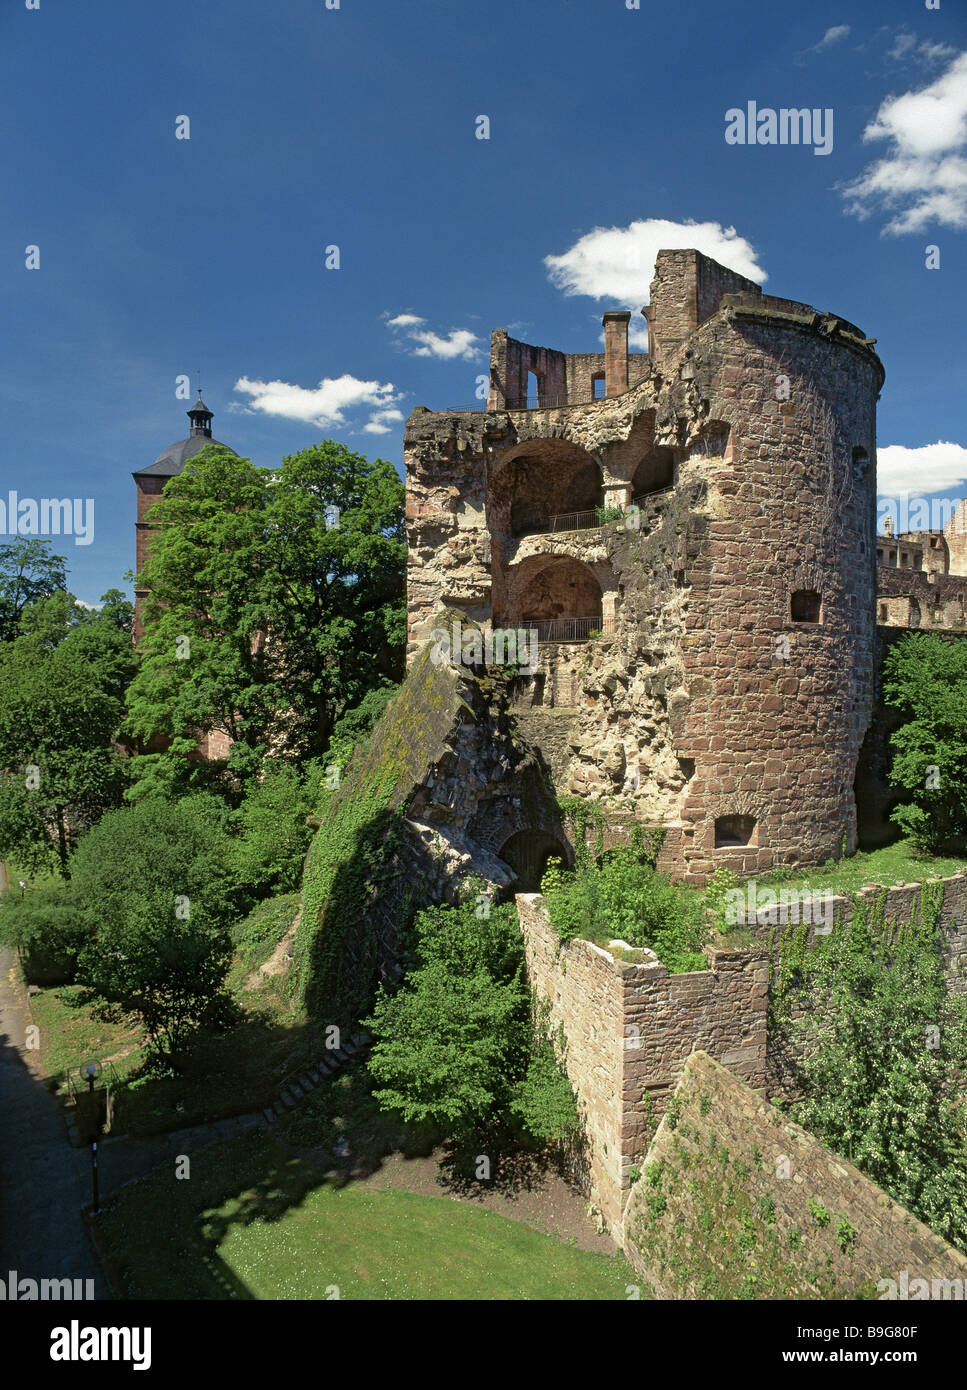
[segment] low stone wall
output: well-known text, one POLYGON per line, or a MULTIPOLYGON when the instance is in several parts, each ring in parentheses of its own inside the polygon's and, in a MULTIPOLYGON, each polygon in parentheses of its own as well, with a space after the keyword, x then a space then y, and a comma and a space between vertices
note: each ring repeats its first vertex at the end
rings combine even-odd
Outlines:
POLYGON ((964 1297, 967 1259, 889 1198, 879 1187, 768 1103, 731 1072, 702 1053, 694 1053, 685 1064, 675 1100, 659 1128, 639 1181, 632 1187, 623 1219, 624 1252, 656 1297, 672 1299, 824 1299, 877 1298, 890 1294, 886 1279, 920 1297, 964 1297), (951 1293, 941 1281, 952 1281, 951 1293))
POLYGON ((656 1124, 691 1052, 701 1047, 754 1085, 766 1084, 766 1024, 768 973, 765 951, 739 952, 709 949, 709 970, 673 976, 651 951, 638 950, 621 955, 580 939, 561 946, 539 894, 521 894, 515 900, 525 940, 528 979, 539 996, 550 1001, 552 1027, 562 1026, 567 1044, 566 1066, 585 1121, 587 1147, 581 1161, 581 1175, 588 1192, 612 1230, 618 1229, 632 1168, 643 1159, 656 1124))
MULTIPOLYGON (((839 919, 846 922, 852 919, 852 899, 845 895, 834 895, 822 903, 821 920, 819 910, 804 910, 804 902, 789 896, 793 891, 781 883, 759 885, 758 892, 768 887, 779 896, 777 907, 761 906, 757 912, 747 910, 740 916, 735 909, 735 929, 745 928, 760 941, 767 942, 770 932, 805 921, 809 916, 807 941, 814 943, 817 931, 839 919), (784 905, 782 894, 787 894, 784 905)), ((943 899, 940 916, 942 948, 948 984, 952 992, 967 993, 967 870, 935 881, 943 884, 943 899)), ((884 898, 884 920, 888 923, 899 923, 919 918, 922 883, 899 883, 886 889, 870 884, 854 896, 872 905, 881 893, 884 898)), ((746 884, 739 887, 745 893, 750 908, 755 903, 755 889, 746 884)))

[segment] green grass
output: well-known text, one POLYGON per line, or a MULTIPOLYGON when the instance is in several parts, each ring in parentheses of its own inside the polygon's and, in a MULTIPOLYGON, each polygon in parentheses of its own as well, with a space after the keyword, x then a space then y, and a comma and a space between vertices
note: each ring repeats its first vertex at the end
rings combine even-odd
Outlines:
POLYGON ((140 1061, 140 1029, 133 1020, 108 1021, 86 1001, 86 991, 79 985, 66 985, 42 989, 30 998, 31 1015, 40 1032, 40 1056, 47 1077, 60 1077, 69 1072, 76 1074, 82 1063, 91 1059, 103 1061, 124 1052, 127 1056, 114 1060, 115 1071, 121 1076, 140 1061))
POLYGON ((412 1299, 449 1300, 626 1299, 626 1286, 640 1283, 624 1259, 585 1251, 501 1216, 449 1198, 334 1184, 263 1136, 250 1136, 198 1152, 191 1159, 190 1180, 177 1180, 171 1163, 117 1194, 94 1223, 99 1249, 105 1254, 120 1294, 130 1299, 325 1299, 335 1285, 341 1299, 403 1300, 412 1299))
POLYGON ((861 852, 840 861, 802 871, 790 876, 765 874, 758 880, 796 888, 827 889, 840 893, 857 891, 869 882, 888 887, 900 882, 918 881, 935 876, 948 876, 967 869, 967 858, 937 857, 919 852, 910 840, 901 840, 894 844, 867 853, 861 852))

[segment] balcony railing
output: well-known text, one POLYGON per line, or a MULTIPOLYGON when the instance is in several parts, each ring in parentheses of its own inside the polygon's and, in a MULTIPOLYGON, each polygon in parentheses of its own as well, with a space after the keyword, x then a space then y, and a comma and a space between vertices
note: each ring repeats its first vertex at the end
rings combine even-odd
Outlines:
POLYGON ((545 620, 525 620, 523 625, 531 631, 537 633, 538 642, 558 642, 562 643, 587 641, 592 635, 612 632, 614 628, 614 617, 561 617, 545 620))

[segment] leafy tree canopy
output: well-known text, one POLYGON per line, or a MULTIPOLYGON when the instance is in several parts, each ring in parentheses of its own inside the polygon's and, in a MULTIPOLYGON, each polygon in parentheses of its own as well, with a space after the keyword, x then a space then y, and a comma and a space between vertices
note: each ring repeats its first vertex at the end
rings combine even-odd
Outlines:
POLYGON ((51 553, 49 540, 26 538, 0 544, 0 642, 12 641, 17 635, 21 617, 25 609, 38 601, 66 588, 67 576, 65 558, 51 553))
POLYGON ((902 712, 906 721, 891 735, 894 757, 890 775, 891 785, 909 798, 895 809, 892 819, 922 847, 930 851, 962 850, 967 843, 967 642, 947 641, 932 633, 910 633, 888 651, 884 665, 883 693, 885 702, 902 712))
POLYGON ((856 1166, 941 1236, 967 1250, 967 1118, 963 1103, 963 1078, 967 1069, 967 1000, 948 991, 940 954, 935 910, 928 901, 924 919, 891 931, 858 899, 851 922, 838 926, 822 945, 805 954, 799 982, 791 994, 792 1011, 803 1015, 792 1027, 805 1054, 801 1070, 808 1096, 792 1108, 795 1119, 856 1166))
POLYGON ((12 854, 32 870, 55 864, 68 875, 70 854, 79 837, 121 798, 124 780, 124 762, 114 740, 123 718, 125 690, 136 664, 129 635, 123 625, 123 604, 107 598, 107 612, 85 610, 62 590, 38 599, 21 613, 18 636, 0 645, 0 857, 12 854))
POLYGON ((368 459, 328 440, 287 458, 275 473, 211 445, 194 458, 191 469, 168 482, 150 520, 160 526, 142 579, 149 588, 141 669, 129 692, 129 730, 143 741, 161 733, 173 741, 166 753, 146 753, 136 769, 147 784, 175 786, 209 777, 212 770, 185 761, 196 732, 223 731, 234 741, 226 769, 230 778, 243 780, 255 774, 268 751, 287 762, 320 756, 339 717, 361 702, 369 690, 399 678, 405 641, 403 487, 389 462, 368 459))

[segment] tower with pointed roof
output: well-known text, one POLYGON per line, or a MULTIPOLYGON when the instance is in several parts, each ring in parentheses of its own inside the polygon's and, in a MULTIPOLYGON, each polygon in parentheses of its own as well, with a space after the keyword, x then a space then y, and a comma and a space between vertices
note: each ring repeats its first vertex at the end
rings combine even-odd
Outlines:
POLYGON ((143 634, 142 609, 147 592, 140 579, 149 554, 152 537, 156 529, 146 518, 160 496, 167 480, 182 473, 190 459, 211 443, 233 452, 230 447, 213 438, 212 425, 213 414, 203 401, 199 385, 198 399, 187 412, 190 422, 189 436, 168 446, 150 466, 133 473, 137 491, 136 546, 136 572, 138 576, 135 589, 134 635, 137 642, 143 634))

